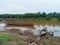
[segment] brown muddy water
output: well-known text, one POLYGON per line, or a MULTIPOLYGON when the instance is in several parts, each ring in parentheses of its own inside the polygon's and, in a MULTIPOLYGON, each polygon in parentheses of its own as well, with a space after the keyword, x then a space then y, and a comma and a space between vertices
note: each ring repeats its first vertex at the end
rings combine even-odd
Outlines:
POLYGON ((51 31, 54 32, 54 36, 56 36, 60 37, 60 26, 58 25, 47 25, 49 24, 41 25, 43 24, 38 25, 34 25, 35 29, 30 28, 26 27, 6 27, 6 24, 4 23, 0 23, 0 31, 5 31, 7 29, 11 29, 15 28, 16 29, 20 29, 21 31, 30 30, 34 32, 34 34, 39 35, 39 31, 45 28, 46 26, 47 30, 47 31, 51 31))

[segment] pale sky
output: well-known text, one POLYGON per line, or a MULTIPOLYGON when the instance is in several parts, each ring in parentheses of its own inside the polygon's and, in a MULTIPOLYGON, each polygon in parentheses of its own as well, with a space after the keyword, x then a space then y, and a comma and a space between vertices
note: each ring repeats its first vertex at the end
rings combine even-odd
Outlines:
POLYGON ((6 13, 11 14, 15 14, 20 13, 18 14, 23 13, 29 13, 42 12, 60 12, 60 0, 0 0, 0 14, 5 14, 6 13))

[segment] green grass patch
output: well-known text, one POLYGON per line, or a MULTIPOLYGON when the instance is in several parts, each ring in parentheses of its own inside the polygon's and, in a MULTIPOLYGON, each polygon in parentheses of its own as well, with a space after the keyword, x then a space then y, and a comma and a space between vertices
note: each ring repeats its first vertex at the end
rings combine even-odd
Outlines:
POLYGON ((19 37, 16 35, 15 35, 8 33, 0 33, 0 45, 25 45, 26 44, 24 39, 19 37))

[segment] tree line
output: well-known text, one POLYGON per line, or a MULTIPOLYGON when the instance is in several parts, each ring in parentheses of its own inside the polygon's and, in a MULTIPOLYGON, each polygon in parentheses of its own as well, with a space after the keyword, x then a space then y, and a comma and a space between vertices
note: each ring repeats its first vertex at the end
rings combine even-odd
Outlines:
POLYGON ((0 18, 29 18, 40 19, 44 19, 49 20, 53 19, 60 20, 60 13, 55 13, 57 12, 52 13, 48 13, 42 12, 43 13, 37 12, 39 13, 31 13, 19 14, 0 14, 0 18))

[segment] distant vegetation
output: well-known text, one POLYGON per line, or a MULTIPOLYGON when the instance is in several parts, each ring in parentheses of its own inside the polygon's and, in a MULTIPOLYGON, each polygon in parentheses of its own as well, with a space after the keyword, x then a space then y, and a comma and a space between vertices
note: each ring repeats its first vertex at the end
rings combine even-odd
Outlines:
POLYGON ((37 12, 39 13, 31 13, 19 14, 0 14, 0 19, 11 18, 18 18, 29 19, 27 18, 31 19, 30 18, 41 20, 55 20, 53 19, 58 20, 60 20, 60 13, 55 13, 57 12, 52 13, 48 13, 42 12, 44 13, 37 12))

